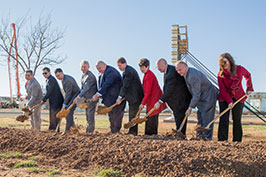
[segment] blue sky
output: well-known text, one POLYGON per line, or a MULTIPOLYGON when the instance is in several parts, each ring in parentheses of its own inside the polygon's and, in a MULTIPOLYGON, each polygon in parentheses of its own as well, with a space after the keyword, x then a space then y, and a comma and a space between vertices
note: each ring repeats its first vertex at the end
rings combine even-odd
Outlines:
MULTIPOLYGON (((66 1, 60 0, 55 1, 49 0, 44 1, 32 0, 18 1, 20 0, 5 1, 0 0, 1 4, 0 9, 0 17, 6 17, 9 13, 12 20, 14 20, 26 14, 27 10, 35 21, 42 11, 43 15, 51 13, 52 15, 53 27, 65 29, 64 45, 57 52, 63 56, 67 56, 67 60, 62 64, 51 67, 53 71, 57 67, 63 68, 64 72, 75 77, 79 83, 81 75, 79 64, 81 60, 86 59, 91 63, 91 69, 96 76, 99 76, 94 64, 100 59, 111 65, 116 66, 116 59, 121 56, 125 57, 130 65, 136 68, 142 79, 143 75, 139 71, 138 65, 139 60, 144 57, 148 58, 151 62, 151 69, 156 74, 161 86, 163 78, 162 75, 156 70, 155 65, 156 60, 161 57, 166 58, 170 63, 171 55, 171 25, 175 24, 188 25, 189 51, 204 63, 216 74, 218 71, 218 59, 219 55, 225 52, 231 53, 237 63, 245 67, 251 72, 255 91, 266 91, 266 85, 264 81, 266 74, 265 64, 266 36, 266 1, 260 0, 247 1, 247 0, 222 1, 210 0, 182 0, 102 0, 97 1, 87 0, 66 1)), ((0 96, 9 95, 7 68, 6 66, 0 66, 0 70, 3 77, 0 77, 0 96)), ((39 68, 36 76, 40 83, 44 84, 44 79, 39 68)), ((25 82, 24 78, 22 75, 20 79, 23 87, 25 82)), ((24 88, 21 93, 25 94, 24 88)), ((15 93, 15 86, 12 91, 15 93)))

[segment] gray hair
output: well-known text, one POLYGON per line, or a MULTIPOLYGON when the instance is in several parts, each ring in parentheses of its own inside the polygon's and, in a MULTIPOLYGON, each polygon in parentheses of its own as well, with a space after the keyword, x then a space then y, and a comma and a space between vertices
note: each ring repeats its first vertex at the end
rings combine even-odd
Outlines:
POLYGON ((183 62, 185 61, 178 60, 175 65, 176 66, 180 64, 182 64, 186 66, 188 66, 187 63, 183 62))
POLYGON ((82 60, 80 64, 81 65, 85 64, 89 66, 90 66, 88 61, 84 60, 82 60))

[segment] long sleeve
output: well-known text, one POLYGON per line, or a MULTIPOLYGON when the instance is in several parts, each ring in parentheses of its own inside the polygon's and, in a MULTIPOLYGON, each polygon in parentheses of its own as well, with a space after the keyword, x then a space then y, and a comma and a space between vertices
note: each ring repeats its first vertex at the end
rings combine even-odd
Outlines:
POLYGON ((189 107, 194 108, 196 107, 201 95, 201 83, 198 79, 197 77, 191 76, 189 83, 189 84, 191 87, 191 92, 192 98, 190 102, 189 107))
POLYGON ((72 89, 70 81, 67 81, 63 84, 65 84, 65 96, 64 103, 62 104, 68 105, 71 100, 71 97, 72 89))
POLYGON ((250 72, 248 72, 245 68, 241 66, 241 72, 242 72, 245 79, 246 79, 246 83, 247 91, 254 91, 252 81, 250 72))

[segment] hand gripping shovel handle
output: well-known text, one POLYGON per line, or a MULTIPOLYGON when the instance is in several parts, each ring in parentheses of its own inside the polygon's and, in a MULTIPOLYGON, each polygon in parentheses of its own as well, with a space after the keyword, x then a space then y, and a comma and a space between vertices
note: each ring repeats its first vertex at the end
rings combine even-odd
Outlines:
POLYGON ((229 107, 226 109, 221 113, 213 120, 208 124, 206 128, 209 128, 213 122, 214 122, 222 116, 228 111, 232 108, 239 102, 247 96, 247 94, 244 95, 235 102, 233 103, 232 107, 229 107))
MULTIPOLYGON (((112 105, 108 108, 112 108, 111 109, 118 105, 118 103, 116 103, 112 105)), ((123 98, 122 97, 121 102, 125 100, 125 98, 123 98)))

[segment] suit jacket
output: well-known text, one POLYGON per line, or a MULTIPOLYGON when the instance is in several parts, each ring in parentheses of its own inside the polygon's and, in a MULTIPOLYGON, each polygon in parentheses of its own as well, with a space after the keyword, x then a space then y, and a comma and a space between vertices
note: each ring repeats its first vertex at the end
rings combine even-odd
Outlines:
POLYGON ((27 104, 27 106, 31 107, 36 105, 40 103, 42 99, 42 90, 40 85, 38 81, 33 77, 33 79, 29 81, 27 85, 25 86, 27 94, 28 100, 29 100, 27 104))
POLYGON ((217 100, 218 92, 217 88, 213 86, 213 85, 207 78, 203 73, 193 68, 191 68, 189 67, 186 75, 185 78, 187 86, 192 95, 192 98, 190 102, 189 107, 195 108, 197 106, 201 111, 205 111, 215 104, 216 100, 217 100))
POLYGON ((64 100, 58 83, 56 79, 51 75, 47 78, 46 83, 46 94, 43 98, 42 100, 45 102, 49 99, 49 103, 50 109, 52 108, 57 109, 61 107, 63 103, 64 100))
POLYGON ((90 71, 88 71, 88 72, 82 75, 81 84, 81 89, 79 95, 80 98, 83 97, 86 99, 91 99, 93 95, 97 92, 97 83, 95 75, 90 71))
POLYGON ((109 107, 110 106, 116 102, 116 100, 119 95, 121 86, 122 86, 122 79, 120 74, 114 67, 107 65, 104 74, 101 76, 99 76, 99 88, 98 92, 102 95, 103 103, 104 105, 109 107))
MULTIPOLYGON (((220 74, 221 70, 218 74, 218 79, 219 91, 218 100, 221 101, 226 101, 228 104, 233 103, 232 97, 233 98, 234 97, 237 99, 241 98, 245 93, 242 86, 242 82, 243 76, 246 80, 246 90, 249 91, 254 91, 252 84, 251 74, 243 67, 239 65, 236 65, 236 75, 234 76, 230 75, 232 74, 226 70, 224 70, 223 75, 224 76, 220 76, 220 74)), ((245 102, 246 98, 245 98, 240 101, 241 103, 245 102)))
POLYGON ((80 90, 80 89, 75 80, 73 77, 65 74, 64 75, 62 82, 63 88, 65 92, 65 97, 63 105, 64 104, 68 106, 71 104, 72 104, 74 98, 79 94, 80 90))
POLYGON ((164 102, 166 102, 173 111, 177 111, 187 109, 191 98, 191 95, 186 85, 184 78, 177 73, 175 67, 171 65, 168 65, 167 68, 166 72, 164 76, 164 85, 163 90, 164 94, 162 96, 160 100, 161 100, 164 102))
MULTIPOLYGON (((141 104, 146 105, 147 109, 147 111, 149 111, 153 108, 155 103, 159 100, 163 93, 158 83, 158 81, 156 77, 152 71, 148 70, 145 74, 143 78, 143 85, 144 93, 144 97, 141 103, 141 104)), ((167 107, 165 103, 164 103, 162 104, 161 104, 160 108, 154 111, 150 116, 152 116, 158 114, 167 107)))
POLYGON ((128 65, 127 65, 124 72, 123 73, 122 81, 122 85, 119 96, 124 97, 129 103, 130 105, 140 103, 143 98, 144 94, 142 85, 140 79, 136 70, 132 67, 128 65))

